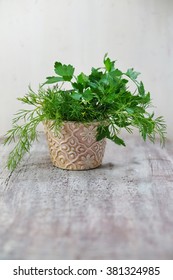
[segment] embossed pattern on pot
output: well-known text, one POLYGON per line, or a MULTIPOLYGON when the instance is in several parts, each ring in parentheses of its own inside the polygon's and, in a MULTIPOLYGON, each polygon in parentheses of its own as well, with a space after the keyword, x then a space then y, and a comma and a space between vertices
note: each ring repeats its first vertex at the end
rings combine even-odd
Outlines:
POLYGON ((95 168, 101 165, 104 154, 106 142, 106 139, 102 139, 101 141, 96 141, 97 129, 99 122, 86 123, 68 122, 64 122, 59 131, 55 134, 54 130, 50 128, 50 122, 46 122, 48 123, 44 125, 49 147, 51 159, 53 164, 57 167, 64 169, 75 170, 85 170, 95 168))

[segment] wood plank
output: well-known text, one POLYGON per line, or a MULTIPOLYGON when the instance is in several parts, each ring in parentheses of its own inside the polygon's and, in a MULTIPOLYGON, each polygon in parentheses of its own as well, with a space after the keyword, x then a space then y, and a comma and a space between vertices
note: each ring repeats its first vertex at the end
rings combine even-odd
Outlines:
POLYGON ((41 135, 40 143, 35 143, 30 154, 26 156, 21 164, 14 172, 9 172, 4 166, 11 147, 4 147, 0 142, 0 153, 1 157, 0 168, 0 259, 173 259, 173 157, 172 141, 168 142, 166 148, 162 149, 157 145, 142 142, 138 136, 126 137, 127 147, 119 147, 108 141, 103 164, 100 168, 87 171, 71 171, 61 170, 52 166, 50 161, 45 137, 41 135))

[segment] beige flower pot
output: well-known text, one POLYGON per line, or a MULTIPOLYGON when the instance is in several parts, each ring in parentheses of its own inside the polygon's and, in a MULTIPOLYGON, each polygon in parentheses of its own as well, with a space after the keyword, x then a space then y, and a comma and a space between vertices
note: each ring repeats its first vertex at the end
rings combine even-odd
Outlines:
POLYGON ((49 147, 51 160, 54 166, 64 169, 75 170, 85 170, 95 168, 101 165, 105 149, 106 139, 102 139, 101 141, 96 141, 96 136, 97 132, 98 122, 95 122, 86 124, 74 122, 64 122, 59 132, 55 136, 54 130, 50 128, 51 121, 44 124, 44 125, 49 147))

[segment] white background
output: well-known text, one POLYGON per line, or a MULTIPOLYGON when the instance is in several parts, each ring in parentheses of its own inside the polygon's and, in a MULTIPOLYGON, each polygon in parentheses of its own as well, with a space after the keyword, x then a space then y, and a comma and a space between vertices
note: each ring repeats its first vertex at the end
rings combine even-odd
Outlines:
POLYGON ((4 134, 11 126, 11 122, 12 116, 21 106, 16 97, 25 95, 29 83, 36 91, 38 84, 44 81, 45 77, 53 74, 53 67, 54 61, 58 60, 64 63, 70 63, 75 66, 78 72, 82 70, 88 72, 91 66, 100 66, 104 54, 108 52, 111 58, 118 60, 117 65, 122 70, 133 67, 138 71, 142 73, 141 77, 147 89, 152 93, 153 101, 157 108, 156 113, 164 116, 168 125, 168 137, 173 138, 172 112, 173 100, 173 0, 167 0, 48 0, 0 0, 0 136, 4 134))

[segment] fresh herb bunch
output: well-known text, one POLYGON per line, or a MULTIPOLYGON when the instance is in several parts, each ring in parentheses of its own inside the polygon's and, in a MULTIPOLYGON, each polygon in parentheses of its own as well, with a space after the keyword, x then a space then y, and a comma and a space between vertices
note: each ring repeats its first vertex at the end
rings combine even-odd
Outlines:
POLYGON ((163 117, 154 118, 154 113, 149 113, 148 108, 152 106, 150 93, 145 91, 144 84, 137 79, 140 73, 136 72, 133 68, 128 69, 125 73, 116 68, 115 61, 111 61, 106 53, 103 61, 104 65, 100 68, 92 68, 89 75, 81 73, 77 76, 74 75, 74 67, 71 65, 63 65, 59 62, 55 62, 54 69, 56 76, 47 77, 45 83, 40 86, 36 94, 29 86, 29 92, 22 98, 17 98, 22 102, 33 106, 32 110, 21 109, 15 116, 13 120, 13 128, 6 133, 5 145, 17 141, 16 145, 9 155, 7 164, 9 169, 14 170, 17 165, 20 161, 25 153, 29 151, 32 144, 37 138, 37 127, 40 122, 51 120, 55 130, 58 130, 63 121, 88 122, 97 121, 99 122, 97 137, 98 141, 106 137, 119 145, 125 145, 124 140, 118 137, 121 129, 124 128, 131 134, 134 127, 138 128, 141 135, 144 140, 148 139, 155 143, 156 135, 159 135, 162 146, 165 140, 166 126, 163 117), (132 81, 136 89, 132 91, 128 88, 132 81), (70 90, 64 89, 66 83, 70 84, 70 90), (49 84, 56 84, 50 88, 44 88, 49 84))

